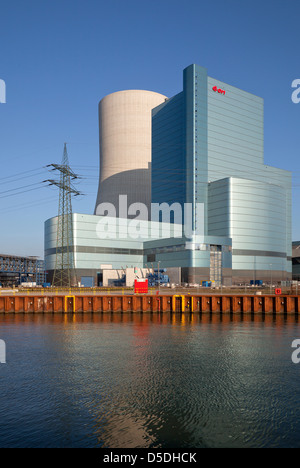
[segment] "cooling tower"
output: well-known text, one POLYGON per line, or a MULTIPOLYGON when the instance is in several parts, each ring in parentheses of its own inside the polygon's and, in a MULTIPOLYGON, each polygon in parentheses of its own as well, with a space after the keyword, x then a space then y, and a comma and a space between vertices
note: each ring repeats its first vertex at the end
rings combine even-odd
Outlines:
POLYGON ((119 195, 127 195, 128 206, 134 202, 144 203, 150 210, 151 200, 151 145, 152 109, 167 100, 166 96, 153 92, 141 90, 127 90, 114 93, 105 97, 100 101, 99 108, 100 163, 100 173, 99 186, 95 214, 101 214, 97 210, 99 204, 109 202, 115 206, 117 215, 123 216, 119 211, 119 195))

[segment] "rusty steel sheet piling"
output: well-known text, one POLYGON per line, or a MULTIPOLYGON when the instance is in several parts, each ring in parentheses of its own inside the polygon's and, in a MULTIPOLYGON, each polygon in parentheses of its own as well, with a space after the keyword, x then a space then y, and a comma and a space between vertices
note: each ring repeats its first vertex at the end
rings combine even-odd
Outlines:
POLYGON ((69 295, 49 296, 43 295, 23 296, 19 295, 7 296, 0 296, 0 313, 10 314, 27 313, 115 313, 138 312, 147 313, 184 312, 197 313, 238 314, 242 313, 288 315, 298 314, 300 309, 300 296, 292 295, 283 295, 279 296, 267 295, 185 295, 95 295, 69 295))

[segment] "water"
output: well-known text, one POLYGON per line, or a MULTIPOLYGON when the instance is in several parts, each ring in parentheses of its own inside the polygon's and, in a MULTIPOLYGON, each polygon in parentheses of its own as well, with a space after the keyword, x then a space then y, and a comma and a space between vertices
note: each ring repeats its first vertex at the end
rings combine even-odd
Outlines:
POLYGON ((100 315, 24 315, 0 316, 0 339, 5 340, 7 348, 7 364, 0 364, 0 447, 86 447, 131 448, 265 447, 300 447, 300 366, 291 362, 291 342, 300 336, 299 324, 296 318, 251 317, 208 315, 148 315, 144 314, 100 315))

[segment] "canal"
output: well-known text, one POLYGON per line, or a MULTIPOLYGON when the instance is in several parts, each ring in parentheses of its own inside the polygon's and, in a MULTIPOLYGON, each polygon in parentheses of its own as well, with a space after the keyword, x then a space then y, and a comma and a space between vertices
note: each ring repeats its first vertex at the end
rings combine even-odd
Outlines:
POLYGON ((292 363, 292 341, 300 337, 298 317, 265 315, 175 314, 129 314, 76 314, 36 315, 32 314, 0 315, 0 339, 6 343, 6 364, 0 364, 0 447, 94 447, 117 448, 185 448, 216 447, 300 447, 300 366, 292 363))

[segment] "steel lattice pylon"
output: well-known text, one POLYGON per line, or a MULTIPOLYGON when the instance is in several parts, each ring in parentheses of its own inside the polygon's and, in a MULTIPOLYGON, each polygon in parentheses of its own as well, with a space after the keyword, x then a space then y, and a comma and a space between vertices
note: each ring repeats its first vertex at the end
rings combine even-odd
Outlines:
POLYGON ((60 189, 59 196, 59 205, 57 227, 56 255, 55 268, 52 283, 52 287, 69 287, 77 285, 74 254, 73 224, 72 207, 72 202, 71 200, 72 194, 76 196, 81 194, 71 185, 71 180, 77 179, 78 177, 71 169, 69 165, 67 149, 66 143, 65 143, 62 163, 61 165, 51 164, 52 170, 56 170, 60 172, 60 181, 50 180, 44 181, 56 186, 60 189))

